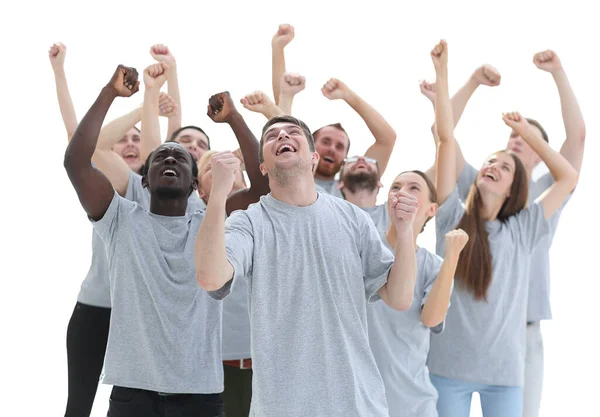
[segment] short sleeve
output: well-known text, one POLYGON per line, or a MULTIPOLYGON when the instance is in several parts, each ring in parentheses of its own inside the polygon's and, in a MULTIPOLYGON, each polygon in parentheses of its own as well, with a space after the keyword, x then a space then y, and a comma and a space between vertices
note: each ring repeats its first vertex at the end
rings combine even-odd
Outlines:
MULTIPOLYGON (((421 309, 423 308, 427 300, 429 294, 439 275, 443 261, 443 259, 434 254, 428 254, 424 264, 421 269, 425 275, 424 280, 424 287, 421 305, 421 309)), ((438 334, 442 333, 445 327, 445 319, 439 324, 429 330, 434 334, 438 334)), ((454 285, 454 281, 452 281, 451 293, 453 291, 454 285)))
POLYGON ((135 205, 131 202, 119 196, 117 192, 115 191, 109 207, 100 220, 96 221, 90 219, 95 231, 100 237, 106 246, 109 247, 119 226, 119 222, 122 221, 120 213, 132 209, 135 205))
POLYGON ((233 278, 219 290, 210 292, 209 295, 213 298, 219 300, 223 299, 230 294, 235 281, 239 279, 251 278, 254 243, 253 233, 250 221, 247 215, 244 211, 236 211, 226 220, 225 227, 225 244, 227 260, 232 266, 234 270, 233 278))
POLYGON ((459 197, 462 201, 466 201, 469 192, 472 185, 477 177, 478 170, 468 163, 465 162, 465 165, 457 181, 457 185, 459 197))
POLYGON ((550 223, 545 217, 544 210, 540 201, 537 201, 521 211, 507 220, 508 226, 512 233, 530 254, 540 241, 550 233, 550 223))
POLYGON ((459 197, 458 187, 456 187, 446 200, 440 207, 435 217, 436 231, 436 253, 441 256, 444 254, 444 238, 447 232, 454 229, 458 224, 464 215, 466 210, 464 205, 459 197))
POLYGON ((361 243, 361 249, 360 254, 364 280, 366 299, 370 302, 375 302, 381 299, 378 292, 387 282, 389 273, 394 261, 394 256, 392 252, 383 242, 374 224, 365 212, 360 211, 360 220, 362 224, 361 228, 362 232, 358 238, 361 243))

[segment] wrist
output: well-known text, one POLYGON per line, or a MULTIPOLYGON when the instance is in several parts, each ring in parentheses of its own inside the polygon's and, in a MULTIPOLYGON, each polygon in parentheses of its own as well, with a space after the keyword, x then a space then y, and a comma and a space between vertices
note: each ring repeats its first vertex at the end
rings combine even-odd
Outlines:
POLYGON ((63 65, 56 67, 53 66, 53 71, 56 77, 65 77, 65 71, 63 65))
POLYGON ((413 231, 413 226, 411 225, 396 225, 396 230, 397 242, 400 242, 405 243, 406 241, 410 241, 412 242, 414 234, 413 231))
POLYGON ((235 109, 225 121, 227 123, 231 126, 238 125, 241 121, 242 123, 243 119, 240 113, 236 110, 235 109))
POLYGON ((552 71, 551 70, 551 74, 554 78, 559 77, 563 77, 567 75, 562 67, 560 67, 556 69, 552 71))
POLYGON ((157 98, 160 94, 160 87, 156 86, 150 86, 145 85, 144 94, 145 97, 152 97, 157 96, 157 98))
POLYGON ((114 100, 119 94, 112 84, 109 83, 102 89, 101 94, 104 97, 108 99, 114 100))
POLYGON ((454 264, 458 263, 459 258, 461 252, 451 248, 444 251, 444 260, 446 260, 453 263, 454 264))
POLYGON ((346 103, 352 107, 355 107, 359 105, 361 101, 360 97, 354 92, 354 91, 350 90, 344 95, 343 99, 346 103))

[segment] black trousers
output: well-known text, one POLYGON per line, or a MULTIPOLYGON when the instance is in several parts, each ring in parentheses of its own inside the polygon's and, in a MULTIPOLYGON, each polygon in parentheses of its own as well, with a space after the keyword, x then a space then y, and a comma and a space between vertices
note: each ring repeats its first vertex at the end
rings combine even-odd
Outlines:
POLYGON ((65 417, 89 417, 97 390, 105 354, 108 336, 111 309, 77 303, 72 314, 67 330, 68 389, 68 398, 65 417))
POLYGON ((172 394, 166 395, 151 391, 114 386, 110 398, 110 404, 107 417, 224 417, 223 406, 223 402, 220 394, 172 394))
POLYGON ((250 412, 250 408, 252 393, 252 369, 242 369, 235 367, 224 365, 224 387, 223 398, 225 406, 225 413, 226 417, 248 417, 250 412))

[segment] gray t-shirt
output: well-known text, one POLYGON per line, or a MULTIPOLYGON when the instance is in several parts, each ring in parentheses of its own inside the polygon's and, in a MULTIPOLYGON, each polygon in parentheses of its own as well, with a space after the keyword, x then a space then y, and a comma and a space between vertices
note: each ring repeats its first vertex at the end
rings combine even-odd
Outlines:
MULTIPOLYGON (((92 233, 92 257, 91 264, 86 277, 82 283, 77 301, 84 304, 98 307, 111 308, 110 289, 106 253, 104 244, 95 230, 92 233)), ((140 206, 147 210, 149 209, 150 196, 148 190, 143 188, 141 182, 141 176, 129 170, 129 179, 125 197, 127 200, 139 202, 140 206)), ((188 200, 188 213, 201 209, 205 209, 205 205, 199 197, 197 193, 193 193, 188 200)))
MULTIPOLYGON (((492 257, 492 278, 487 294, 487 301, 474 299, 473 294, 459 285, 455 286, 451 299, 452 306, 448 311, 446 319, 446 331, 436 337, 432 337, 428 365, 431 373, 446 378, 492 385, 513 386, 522 386, 524 377, 525 343, 525 332, 529 283, 529 267, 533 250, 549 232, 549 222, 545 219, 543 207, 538 201, 504 221, 489 221, 485 223, 492 257)), ((436 252, 443 255, 444 235, 458 225, 465 212, 456 187, 436 215, 436 252)))
POLYGON ((250 415, 265 417, 307 417, 388 416, 383 382, 369 346, 366 314, 367 302, 379 300, 378 290, 385 284, 393 262, 393 254, 382 242, 372 222, 364 211, 341 199, 320 192, 315 203, 306 207, 291 206, 267 195, 244 211, 235 211, 227 221, 225 233, 227 256, 235 271, 233 282, 211 295, 218 297, 226 296, 230 285, 237 285, 235 281, 246 278, 248 283, 252 337, 253 395, 250 415))
POLYGON ((344 197, 340 189, 338 188, 339 184, 339 180, 324 180, 315 178, 315 184, 321 189, 317 188, 318 191, 322 191, 322 190, 331 195, 343 199, 344 197))
MULTIPOLYGON (((527 304, 527 321, 532 322, 552 319, 550 299, 550 290, 551 286, 550 277, 550 249, 563 210, 570 198, 569 196, 559 209, 553 215, 550 220, 550 232, 539 244, 532 255, 530 273, 530 283, 529 294, 527 304)), ((531 204, 547 189, 554 184, 554 179, 549 172, 536 179, 529 182, 529 204, 531 204)), ((473 183, 477 175, 478 171, 471 165, 465 163, 465 167, 462 171, 457 184, 461 199, 466 200, 470 187, 473 183)))
MULTIPOLYGON (((376 228, 383 238, 386 234, 390 224, 390 219, 387 207, 387 201, 380 205, 370 208, 363 208, 363 210, 369 214, 374 223, 376 228)), ((383 243, 386 243, 385 238, 383 243)))
POLYGON ((251 358, 251 341, 250 322, 248 304, 248 291, 247 284, 245 279, 239 279, 231 290, 231 294, 223 300, 223 328, 222 332, 223 340, 223 345, 222 349, 223 355, 223 360, 235 360, 251 358))
POLYGON ((109 208, 101 220, 93 223, 95 229, 105 243, 108 260, 112 305, 109 336, 105 358, 103 382, 112 385, 169 393, 220 393, 223 389, 223 370, 221 360, 221 325, 222 303, 211 298, 197 284, 195 275, 194 246, 197 233, 204 215, 203 211, 176 217, 160 216, 149 212, 136 203, 127 200, 115 194, 109 208))
POLYGON ((396 311, 382 302, 370 304, 367 309, 368 325, 371 348, 385 384, 386 395, 391 417, 437 417, 436 405, 438 396, 435 388, 431 383, 426 363, 431 333, 440 333, 444 327, 443 323, 430 330, 421 321, 421 312, 442 265, 442 258, 420 247, 416 252, 417 262, 417 276, 415 285, 413 303, 408 311, 396 311))

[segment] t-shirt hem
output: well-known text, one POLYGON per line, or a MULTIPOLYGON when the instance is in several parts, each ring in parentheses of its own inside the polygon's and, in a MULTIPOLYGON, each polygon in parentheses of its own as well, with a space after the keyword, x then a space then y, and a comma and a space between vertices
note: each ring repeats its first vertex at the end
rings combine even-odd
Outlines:
POLYGON ((476 383, 480 384, 496 386, 519 387, 523 387, 524 383, 524 380, 495 379, 491 378, 475 378, 468 376, 454 374, 454 375, 431 371, 431 367, 429 367, 430 375, 437 376, 444 378, 458 381, 476 383))
POLYGON ((248 350, 248 352, 237 354, 239 353, 227 354, 223 354, 222 357, 223 361, 249 359, 251 358, 251 354, 248 350))
POLYGON ((85 295, 80 294, 77 298, 77 302, 87 305, 95 307, 105 308, 109 308, 109 310, 112 306, 110 300, 110 298, 107 302, 106 300, 99 301, 98 298, 90 297, 85 296, 85 295))
POLYGON ((105 377, 102 381, 103 384, 121 387, 146 390, 148 391, 173 394, 219 394, 223 392, 224 388, 223 384, 212 386, 193 388, 185 387, 187 388, 179 388, 165 387, 153 385, 136 381, 126 381, 115 379, 105 377))

